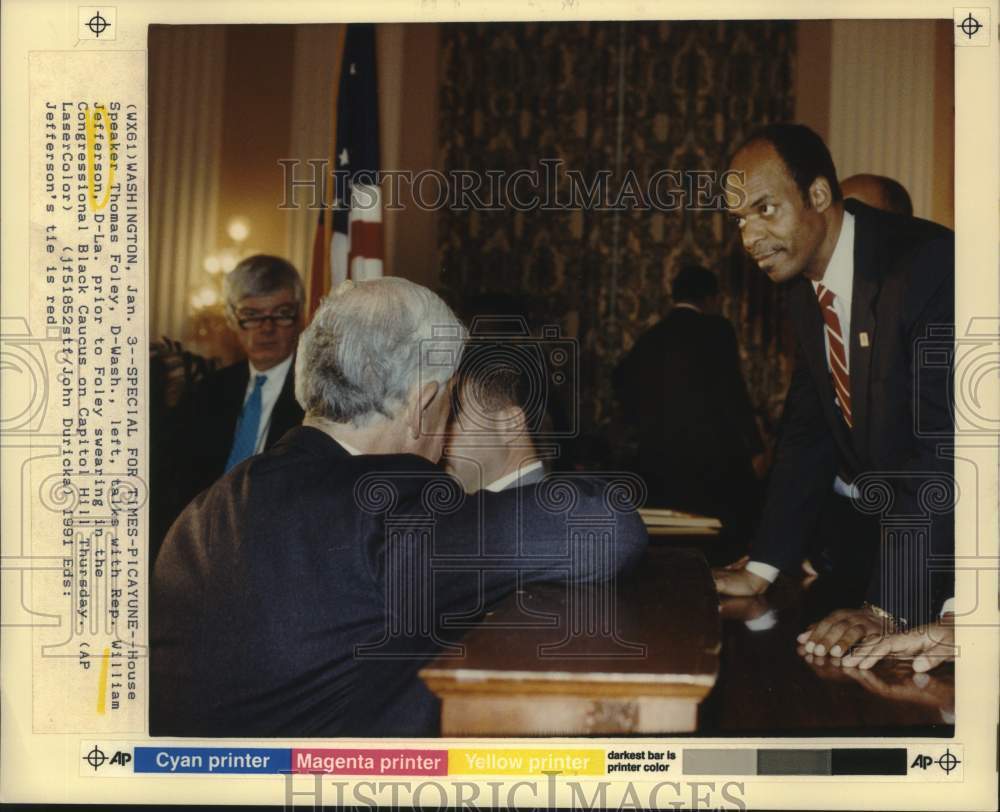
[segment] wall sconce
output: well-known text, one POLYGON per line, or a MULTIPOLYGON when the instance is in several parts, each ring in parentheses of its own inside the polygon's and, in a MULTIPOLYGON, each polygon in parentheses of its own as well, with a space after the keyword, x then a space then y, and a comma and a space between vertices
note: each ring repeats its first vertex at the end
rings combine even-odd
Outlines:
POLYGON ((215 306, 220 300, 218 292, 215 288, 209 286, 205 286, 196 291, 191 297, 191 302, 193 309, 199 310, 215 306))
POLYGON ((222 302, 223 275, 229 273, 236 267, 240 260, 254 252, 246 249, 244 245, 250 233, 249 221, 245 218, 240 216, 230 219, 225 231, 233 243, 204 257, 203 268, 208 277, 207 283, 193 293, 190 298, 191 309, 196 313, 216 307, 222 302))
POLYGON ((220 262, 223 273, 229 274, 235 268, 238 263, 240 258, 236 252, 231 250, 225 250, 219 257, 220 262))
POLYGON ((245 218, 239 217, 235 217, 228 222, 227 229, 227 233, 232 240, 237 244, 241 244, 246 240, 250 233, 249 224, 245 218))

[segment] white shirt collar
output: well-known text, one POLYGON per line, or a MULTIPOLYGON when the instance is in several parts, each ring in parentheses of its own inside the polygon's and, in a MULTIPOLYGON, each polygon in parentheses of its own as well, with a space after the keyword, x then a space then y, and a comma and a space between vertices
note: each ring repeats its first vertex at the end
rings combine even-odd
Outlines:
POLYGON ((814 291, 820 283, 832 291, 834 295, 848 309, 852 298, 853 287, 855 220, 855 216, 845 210, 838 240, 821 282, 813 282, 814 291))
POLYGON ((674 305, 674 309, 679 308, 689 309, 701 314, 702 312, 701 308, 691 303, 687 302, 679 302, 674 305))
POLYGON ((339 445, 352 456, 362 456, 366 453, 353 446, 334 434, 330 427, 330 422, 323 419, 307 415, 303 418, 302 425, 314 428, 325 433, 329 436, 339 445))
POLYGON ((335 437, 334 440, 352 456, 360 456, 364 453, 356 448, 339 438, 335 437))
POLYGON ((275 386, 280 390, 283 386, 294 357, 294 352, 283 361, 265 371, 257 370, 252 363, 248 361, 250 376, 250 384, 252 385, 254 380, 257 375, 266 375, 265 388, 271 389, 275 386))
POLYGON ((503 476, 486 486, 485 490, 495 493, 502 491, 519 479, 521 477, 537 469, 542 467, 542 463, 539 459, 524 465, 503 476))

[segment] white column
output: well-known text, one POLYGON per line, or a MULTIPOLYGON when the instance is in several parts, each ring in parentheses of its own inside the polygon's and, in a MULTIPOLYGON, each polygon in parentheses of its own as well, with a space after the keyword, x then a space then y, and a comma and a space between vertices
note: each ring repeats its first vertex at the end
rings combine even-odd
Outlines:
POLYGON ((224 26, 167 26, 153 30, 150 48, 150 89, 151 148, 149 172, 150 238, 151 337, 182 337, 191 312, 189 297, 195 280, 202 275, 203 260, 214 244, 219 193, 219 154, 222 123, 222 101, 226 43, 224 26))
POLYGON ((834 20, 832 24, 831 119, 829 144, 840 178, 862 172, 888 176, 897 180, 907 188, 913 201, 915 216, 931 217, 934 156, 934 98, 935 20, 902 21, 834 20))

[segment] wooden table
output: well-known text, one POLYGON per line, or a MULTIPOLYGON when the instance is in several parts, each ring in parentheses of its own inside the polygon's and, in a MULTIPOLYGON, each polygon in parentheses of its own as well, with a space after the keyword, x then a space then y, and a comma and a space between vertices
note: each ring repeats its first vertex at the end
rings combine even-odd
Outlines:
POLYGON ((718 602, 708 567, 699 552, 652 546, 635 572, 610 584, 569 588, 564 584, 536 584, 506 599, 464 638, 465 652, 462 658, 439 658, 420 671, 420 676, 442 701, 442 736, 524 736, 658 734, 695 730, 698 704, 713 688, 719 668, 720 627, 718 602))
POLYGON ((573 637, 564 633, 566 614, 582 606, 564 586, 536 585, 503 603, 463 640, 467 647, 464 659, 438 659, 420 673, 442 700, 442 734, 498 736, 672 734, 721 737, 744 736, 952 736, 954 731, 955 675, 953 666, 945 665, 917 679, 905 663, 885 661, 866 673, 799 656, 795 636, 807 626, 846 601, 862 599, 865 586, 821 579, 807 586, 784 576, 762 597, 717 599, 702 554, 719 558, 720 539, 688 538, 653 539, 645 559, 633 574, 617 582, 616 593, 618 644, 593 628, 573 637), (609 657, 622 642, 646 645, 644 656, 609 657), (513 627, 540 617, 553 625, 531 629, 513 627), (563 642, 563 651, 539 650, 563 642))
POLYGON ((955 679, 954 666, 945 665, 917 677, 907 663, 885 660, 870 671, 842 668, 827 660, 801 656, 795 637, 807 626, 843 603, 844 594, 853 591, 856 599, 863 597, 863 586, 821 579, 806 586, 783 575, 766 595, 754 598, 723 598, 721 603, 722 623, 722 653, 719 678, 709 697, 700 705, 697 736, 952 736, 954 731, 955 679))

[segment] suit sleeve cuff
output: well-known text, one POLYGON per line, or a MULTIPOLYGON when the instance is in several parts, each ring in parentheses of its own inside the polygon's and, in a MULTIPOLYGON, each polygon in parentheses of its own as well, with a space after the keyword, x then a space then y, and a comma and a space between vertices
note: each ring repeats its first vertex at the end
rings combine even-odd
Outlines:
POLYGON ((775 581, 780 571, 779 569, 771 565, 762 562, 751 560, 746 564, 746 570, 766 580, 771 584, 775 581))
POLYGON ((942 617, 946 614, 955 614, 955 597, 951 597, 945 600, 940 613, 940 617, 942 617))
POLYGON ((764 614, 756 618, 746 620, 745 623, 746 628, 753 632, 770 630, 777 624, 778 616, 774 609, 768 609, 764 614))

